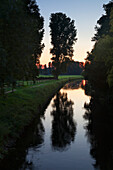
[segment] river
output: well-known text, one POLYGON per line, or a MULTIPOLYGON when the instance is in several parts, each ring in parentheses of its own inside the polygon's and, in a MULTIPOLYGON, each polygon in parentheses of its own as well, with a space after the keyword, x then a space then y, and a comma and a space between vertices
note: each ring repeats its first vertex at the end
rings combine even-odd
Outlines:
MULTIPOLYGON (((96 158, 95 153, 96 153, 94 149, 92 149, 93 141, 96 148, 96 143, 93 135, 91 129, 89 130, 90 121, 88 118, 88 114, 89 108, 86 107, 90 103, 91 97, 86 95, 84 90, 80 86, 81 82, 76 81, 65 85, 52 99, 49 104, 44 113, 40 117, 37 123, 32 126, 23 136, 18 142, 16 146, 2 163, 0 166, 0 169, 7 170, 5 169, 18 170, 76 170, 88 170, 101 169, 98 164, 96 158)), ((83 80, 83 85, 85 83, 83 80)))

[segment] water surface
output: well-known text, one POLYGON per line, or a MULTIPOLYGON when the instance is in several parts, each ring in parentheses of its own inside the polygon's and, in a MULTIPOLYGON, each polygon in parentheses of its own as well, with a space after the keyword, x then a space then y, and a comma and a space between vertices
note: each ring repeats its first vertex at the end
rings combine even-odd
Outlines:
POLYGON ((86 170, 94 170, 95 168, 94 163, 95 165, 95 160, 92 156, 90 152, 91 146, 88 136, 88 132, 86 129, 88 120, 85 117, 86 110, 83 105, 90 102, 91 97, 86 95, 84 91, 80 86, 80 82, 74 82, 69 84, 68 84, 57 93, 52 99, 50 103, 45 111, 39 119, 36 125, 32 126, 21 139, 17 144, 16 149, 12 150, 9 156, 3 162, 0 166, 3 169, 9 169, 22 170, 24 169, 29 170, 86 170))
POLYGON ((41 120, 40 124, 37 125, 38 131, 38 136, 39 134, 41 139, 42 137, 41 143, 38 142, 35 146, 32 146, 27 149, 27 153, 25 158, 25 162, 23 164, 21 169, 25 169, 56 170, 64 170, 62 169, 69 170, 83 170, 85 169, 90 170, 94 169, 92 163, 93 165, 94 161, 91 157, 90 154, 90 145, 87 140, 86 133, 86 131, 84 127, 86 123, 86 122, 83 117, 84 113, 85 113, 84 104, 85 102, 89 103, 90 99, 90 97, 85 95, 84 90, 78 87, 80 86, 75 83, 71 83, 71 85, 67 85, 58 92, 51 101, 44 114, 44 116, 41 120))

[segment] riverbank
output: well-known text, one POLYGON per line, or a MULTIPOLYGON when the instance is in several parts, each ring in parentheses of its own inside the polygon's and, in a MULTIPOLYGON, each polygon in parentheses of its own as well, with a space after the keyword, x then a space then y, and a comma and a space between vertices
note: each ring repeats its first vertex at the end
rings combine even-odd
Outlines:
POLYGON ((74 78, 70 78, 58 80, 51 80, 46 83, 46 81, 44 84, 30 87, 24 87, 15 91, 14 93, 10 93, 4 96, 5 97, 0 97, 0 158, 2 159, 3 157, 14 144, 15 142, 21 135, 25 130, 25 128, 29 126, 36 117, 37 119, 39 115, 43 112, 53 95, 67 82, 71 80, 79 79, 79 77, 76 78, 72 77, 74 78))

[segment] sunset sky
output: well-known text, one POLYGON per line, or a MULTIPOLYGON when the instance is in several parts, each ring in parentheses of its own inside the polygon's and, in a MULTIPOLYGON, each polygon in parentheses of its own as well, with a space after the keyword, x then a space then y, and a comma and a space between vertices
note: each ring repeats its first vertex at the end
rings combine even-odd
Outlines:
POLYGON ((49 25, 49 20, 51 13, 62 12, 72 19, 75 20, 75 24, 77 31, 77 37, 78 39, 74 47, 74 54, 73 59, 77 61, 84 61, 84 57, 85 59, 87 55, 87 51, 91 51, 92 48, 94 44, 94 42, 91 42, 91 38, 93 37, 95 32, 94 28, 98 19, 104 14, 103 5, 104 4, 106 4, 110 1, 108 0, 37 0, 37 4, 39 5, 40 12, 42 16, 43 16, 45 21, 44 23, 45 33, 43 41, 45 45, 45 47, 40 60, 41 64, 46 64, 50 61, 51 55, 50 56, 51 41, 49 25))

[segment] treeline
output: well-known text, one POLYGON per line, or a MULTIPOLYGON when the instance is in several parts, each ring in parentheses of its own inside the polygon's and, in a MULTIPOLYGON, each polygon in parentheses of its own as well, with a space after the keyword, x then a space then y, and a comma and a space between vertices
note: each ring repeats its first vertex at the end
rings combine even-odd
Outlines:
POLYGON ((105 99, 113 101, 113 0, 108 3, 109 4, 103 5, 105 12, 105 13, 97 22, 97 24, 95 28, 96 32, 96 33, 93 38, 92 41, 95 41, 95 43, 94 47, 91 52, 88 52, 88 55, 86 59, 84 77, 85 75, 85 79, 89 81, 92 89, 97 93, 100 95, 100 94, 104 94, 105 99))
MULTIPOLYGON (((80 62, 76 61, 78 62, 72 61, 68 62, 68 63, 66 67, 66 70, 62 72, 62 70, 60 74, 63 75, 81 75, 83 71, 84 67, 84 63, 82 62, 80 62)), ((42 75, 52 75, 54 68, 54 67, 50 61, 47 68, 46 63, 44 66, 40 65, 39 66, 39 73, 42 75)))
POLYGON ((42 44, 42 41, 44 33, 43 24, 44 26, 44 19, 40 14, 39 9, 37 5, 35 0, 16 0, 18 1, 10 0, 1 0, 0 3, 0 85, 1 93, 4 93, 4 85, 6 84, 10 85, 15 86, 16 80, 27 80, 29 79, 34 81, 35 82, 36 75, 38 75, 38 70, 36 66, 36 64, 40 62, 39 61, 44 44, 42 44))
POLYGON ((82 62, 78 62, 73 61, 69 62, 69 63, 67 67, 67 69, 65 73, 61 73, 64 75, 81 75, 84 69, 84 63, 82 62))

